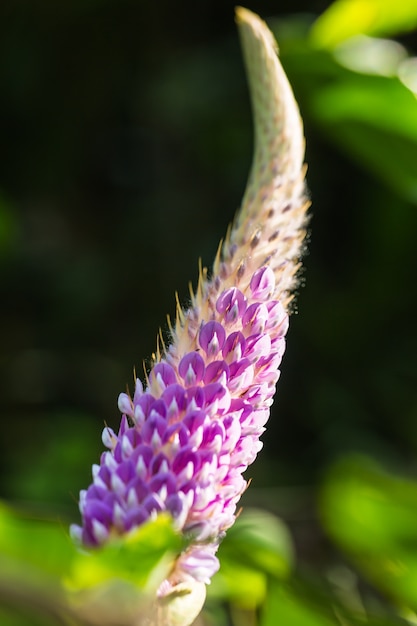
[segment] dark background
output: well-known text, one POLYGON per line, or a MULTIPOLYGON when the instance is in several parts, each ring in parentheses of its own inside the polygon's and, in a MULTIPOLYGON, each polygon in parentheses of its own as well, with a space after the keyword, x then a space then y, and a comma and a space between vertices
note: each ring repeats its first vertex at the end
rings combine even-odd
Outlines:
MULTIPOLYGON (((89 485, 91 464, 99 459, 103 423, 118 426, 117 395, 133 382, 132 373, 154 351, 158 326, 166 327, 165 316, 175 310, 174 290, 186 304, 189 279, 195 284, 199 257, 209 266, 242 196, 251 159, 252 131, 248 93, 231 2, 211 0, 179 3, 130 0, 69 0, 37 2, 19 0, 0 3, 0 291, 1 295, 0 388, 1 407, 0 496, 36 511, 76 520, 78 490, 89 485)), ((312 493, 330 461, 347 451, 361 451, 382 460, 384 464, 417 475, 416 260, 417 207, 401 198, 326 140, 305 107, 303 85, 289 72, 306 123, 308 179, 313 204, 309 247, 295 314, 292 319, 278 393, 264 440, 264 450, 248 475, 255 477, 246 501, 270 506, 290 520, 313 516, 312 493)), ((321 14, 329 2, 253 2, 249 7, 266 19, 294 13, 321 14)), ((402 40, 415 51, 415 35, 402 40)))

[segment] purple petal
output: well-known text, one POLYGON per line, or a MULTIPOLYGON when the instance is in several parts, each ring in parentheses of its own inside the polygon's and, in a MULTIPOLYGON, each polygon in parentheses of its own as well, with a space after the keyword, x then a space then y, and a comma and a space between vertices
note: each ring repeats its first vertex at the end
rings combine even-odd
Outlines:
POLYGON ((268 357, 271 351, 271 340, 269 335, 253 335, 248 337, 246 341, 245 357, 250 359, 251 363, 255 362, 262 357, 268 357))
POLYGON ((209 357, 215 357, 224 345, 226 334, 223 327, 219 322, 211 321, 203 325, 199 334, 199 342, 201 347, 209 357))
POLYGON ((142 506, 127 512, 125 518, 125 529, 129 530, 138 526, 146 522, 149 518, 149 511, 144 507, 142 506))
POLYGON ((242 394, 252 383, 254 378, 254 369, 249 359, 245 358, 238 361, 240 362, 235 362, 230 365, 230 374, 229 387, 231 391, 235 392, 238 390, 240 390, 242 394))
POLYGON ((187 405, 187 411, 193 410, 197 410, 203 408, 205 404, 205 390, 201 387, 193 387, 186 390, 185 397, 187 405))
POLYGON ((204 360, 198 352, 190 352, 181 359, 178 369, 180 375, 184 381, 186 386, 189 387, 194 386, 202 380, 204 375, 205 365, 204 360))
POLYGON ((152 407, 156 400, 149 392, 145 392, 147 393, 142 394, 137 403, 135 407, 135 419, 137 420, 144 421, 148 416, 152 407))
POLYGON ((161 397, 161 399, 164 403, 167 409, 167 419, 171 420, 176 418, 184 411, 186 407, 186 403, 185 392, 182 386, 178 384, 174 384, 165 389, 161 397))
POLYGON ((231 361, 236 361, 241 359, 245 350, 246 345, 246 341, 244 336, 239 330, 230 334, 227 338, 223 347, 222 353, 224 358, 229 365, 231 361))
POLYGON ((254 303, 248 307, 242 319, 243 326, 246 337, 255 334, 260 334, 264 333, 267 322, 269 317, 268 310, 266 305, 262 303, 254 303))
POLYGON ((215 382, 220 382, 225 386, 229 377, 229 368, 227 364, 223 361, 215 361, 209 364, 206 369, 204 377, 204 383, 208 384, 215 382))
POLYGON ((217 545, 213 547, 209 546, 195 547, 189 550, 179 558, 177 568, 181 570, 186 574, 191 576, 196 580, 208 584, 213 575, 217 572, 220 566, 217 558, 214 553, 217 549, 217 545))
POLYGON ((155 364, 149 376, 150 386, 151 388, 155 384, 162 391, 168 386, 177 382, 177 377, 174 368, 166 362, 162 362, 155 364))
POLYGON ((215 383, 211 383, 205 386, 204 390, 205 398, 205 407, 209 414, 213 416, 216 414, 221 415, 229 410, 231 399, 229 389, 220 383, 216 381, 215 383))
POLYGON ((275 277, 274 272, 271 267, 267 266, 263 266, 253 274, 252 278, 250 282, 250 288, 254 299, 264 300, 268 299, 273 292, 275 288, 275 277))
POLYGON ((216 309, 218 313, 223 314, 226 323, 234 323, 238 318, 242 316, 246 308, 246 299, 243 293, 239 289, 232 287, 222 292, 216 302, 216 309))
POLYGON ((289 320, 288 315, 280 301, 272 301, 267 303, 268 315, 268 320, 266 326, 266 330, 274 329, 274 331, 279 333, 279 337, 285 335, 288 329, 289 324, 289 320))

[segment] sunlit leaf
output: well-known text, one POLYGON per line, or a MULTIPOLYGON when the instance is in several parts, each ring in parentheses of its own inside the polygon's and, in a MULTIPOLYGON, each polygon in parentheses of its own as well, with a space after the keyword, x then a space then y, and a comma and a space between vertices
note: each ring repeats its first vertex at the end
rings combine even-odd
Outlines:
POLYGON ((0 609, 1 625, 16 626, 31 623, 45 626, 68 622, 60 620, 62 615, 75 613, 90 623, 99 623, 89 619, 91 615, 99 616, 101 624, 133 624, 133 617, 146 606, 150 599, 143 592, 146 585, 153 590, 167 574, 174 554, 181 549, 181 538, 173 531, 171 519, 166 516, 161 516, 120 540, 112 542, 103 548, 89 552, 78 550, 70 539, 66 528, 59 524, 25 517, 2 505, 0 509, 0 609), (66 594, 62 581, 70 593, 66 594))
POLYGON ((405 51, 397 42, 376 40, 366 37, 350 40, 333 51, 315 48, 307 38, 305 20, 291 20, 289 30, 294 36, 285 38, 282 34, 286 32, 283 24, 277 24, 275 30, 280 43, 282 59, 300 100, 302 110, 310 126, 317 124, 321 135, 325 136, 375 176, 408 202, 417 202, 417 100, 413 91, 415 83, 416 67, 414 60, 405 56, 405 51))
POLYGON ((335 48, 334 55, 338 62, 350 69, 357 72, 368 74, 374 74, 384 76, 396 76, 401 63, 408 58, 406 49, 400 44, 393 40, 371 37, 363 35, 358 35, 343 42, 335 48))
POLYGON ((404 0, 397 2, 390 0, 336 0, 315 22, 311 31, 311 37, 314 44, 325 47, 332 47, 352 36, 360 34, 371 35, 390 35, 411 30, 417 26, 417 3, 413 0, 404 0))
POLYGON ((316 115, 329 123, 347 120, 357 120, 365 122, 383 131, 392 132, 417 142, 417 100, 411 92, 395 78, 371 76, 353 76, 349 80, 339 81, 328 87, 321 89, 316 95, 314 102, 316 115))
POLYGON ((86 589, 116 579, 128 581, 140 587, 144 587, 149 584, 161 582, 167 574, 172 563, 174 555, 181 550, 181 537, 173 530, 171 518, 167 515, 159 515, 156 520, 146 523, 125 536, 117 538, 100 548, 86 552, 82 551, 78 552, 74 560, 71 574, 66 581, 69 588, 74 589, 86 589), (151 580, 153 574, 157 577, 156 581, 151 580))
POLYGON ((417 96, 417 57, 411 57, 403 60, 400 64, 398 70, 398 76, 402 83, 412 92, 417 96))
POLYGON ((380 467, 368 460, 361 457, 354 457, 341 462, 329 473, 323 490, 320 509, 324 524, 329 534, 354 561, 357 566, 373 583, 391 597, 415 610, 417 605, 417 483, 387 474, 380 467))

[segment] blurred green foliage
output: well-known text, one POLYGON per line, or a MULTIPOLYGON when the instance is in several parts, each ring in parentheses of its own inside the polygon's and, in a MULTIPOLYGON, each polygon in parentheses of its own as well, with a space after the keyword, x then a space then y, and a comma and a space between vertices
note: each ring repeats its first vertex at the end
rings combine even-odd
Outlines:
POLYGON ((330 48, 355 35, 370 35, 374 36, 397 35, 405 31, 413 30, 417 25, 417 12, 415 0, 405 0, 400 3, 395 3, 391 0, 336 0, 325 12, 316 19, 311 31, 311 36, 314 43, 322 47, 330 48))
MULTIPOLYGON (((118 425, 117 396, 143 358, 153 352, 157 327, 174 307, 175 289, 186 303, 187 281, 196 277, 198 256, 208 265, 241 197, 251 157, 251 118, 242 62, 230 2, 181 3, 102 0, 52 3, 23 0, 0 4, 0 129, 3 145, 0 163, 1 398, 0 493, 23 513, 0 508, 0 623, 9 626, 28 624, 128 624, 139 609, 146 612, 149 591, 161 578, 179 544, 164 518, 140 530, 129 547, 123 542, 91 555, 79 552, 68 539, 67 524, 76 517, 78 490, 89 483, 91 464, 100 456, 102 424, 118 425)), ((209 625, 311 626, 348 625, 390 626, 416 623, 417 571, 417 401, 416 265, 417 201, 416 1, 358 0, 271 2, 256 0, 249 8, 269 19, 304 118, 313 212, 305 286, 298 295, 299 315, 293 317, 281 382, 261 454, 251 473, 254 479, 242 503, 265 510, 245 510, 219 549, 222 567, 211 584, 203 619, 209 625)))
POLYGON ((357 565, 364 575, 399 605, 417 610, 417 540, 416 536, 417 504, 417 481, 406 480, 389 474, 366 458, 349 458, 342 461, 332 469, 324 486, 321 503, 324 524, 330 535, 345 551, 357 565))
POLYGON ((264 511, 246 510, 237 523, 228 531, 227 540, 221 544, 218 555, 221 563, 221 569, 215 577, 209 591, 209 598, 221 599, 225 601, 231 600, 241 607, 253 611, 265 601, 268 589, 268 580, 271 576, 281 580, 287 579, 293 566, 293 548, 289 531, 279 518, 264 511))
POLYGON ((26 623, 33 618, 47 624, 132 624, 137 614, 144 613, 159 584, 168 574, 173 558, 181 549, 181 538, 174 531, 169 517, 162 515, 123 538, 116 539, 100 550, 88 552, 79 550, 69 538, 67 530, 60 525, 40 520, 26 519, 2 505, 0 512, 0 605, 6 609, 3 624, 26 623), (16 613, 22 612, 24 617, 16 618, 16 613))

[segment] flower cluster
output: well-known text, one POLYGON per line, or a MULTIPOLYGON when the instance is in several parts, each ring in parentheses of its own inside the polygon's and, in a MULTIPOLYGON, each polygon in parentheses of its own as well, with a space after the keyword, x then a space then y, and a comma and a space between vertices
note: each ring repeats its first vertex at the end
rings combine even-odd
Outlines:
POLYGON ((191 548, 178 560, 177 568, 206 583, 218 568, 215 552, 219 541, 235 519, 236 504, 247 485, 241 474, 255 458, 262 445, 259 439, 264 430, 279 374, 278 368, 284 351, 288 317, 280 302, 270 299, 275 289, 275 275, 268 266, 255 270, 245 294, 234 286, 221 291, 216 300, 210 319, 201 320, 196 337, 195 349, 182 355, 179 360, 168 352, 150 371, 147 389, 137 380, 133 399, 123 392, 119 397, 119 407, 123 415, 118 435, 106 427, 103 433, 103 442, 110 450, 103 453, 100 464, 93 467, 93 485, 81 493, 80 506, 84 527, 73 527, 72 533, 87 546, 99 545, 108 540, 110 536, 124 533, 148 520, 161 511, 170 512, 178 530, 192 538, 191 548))

